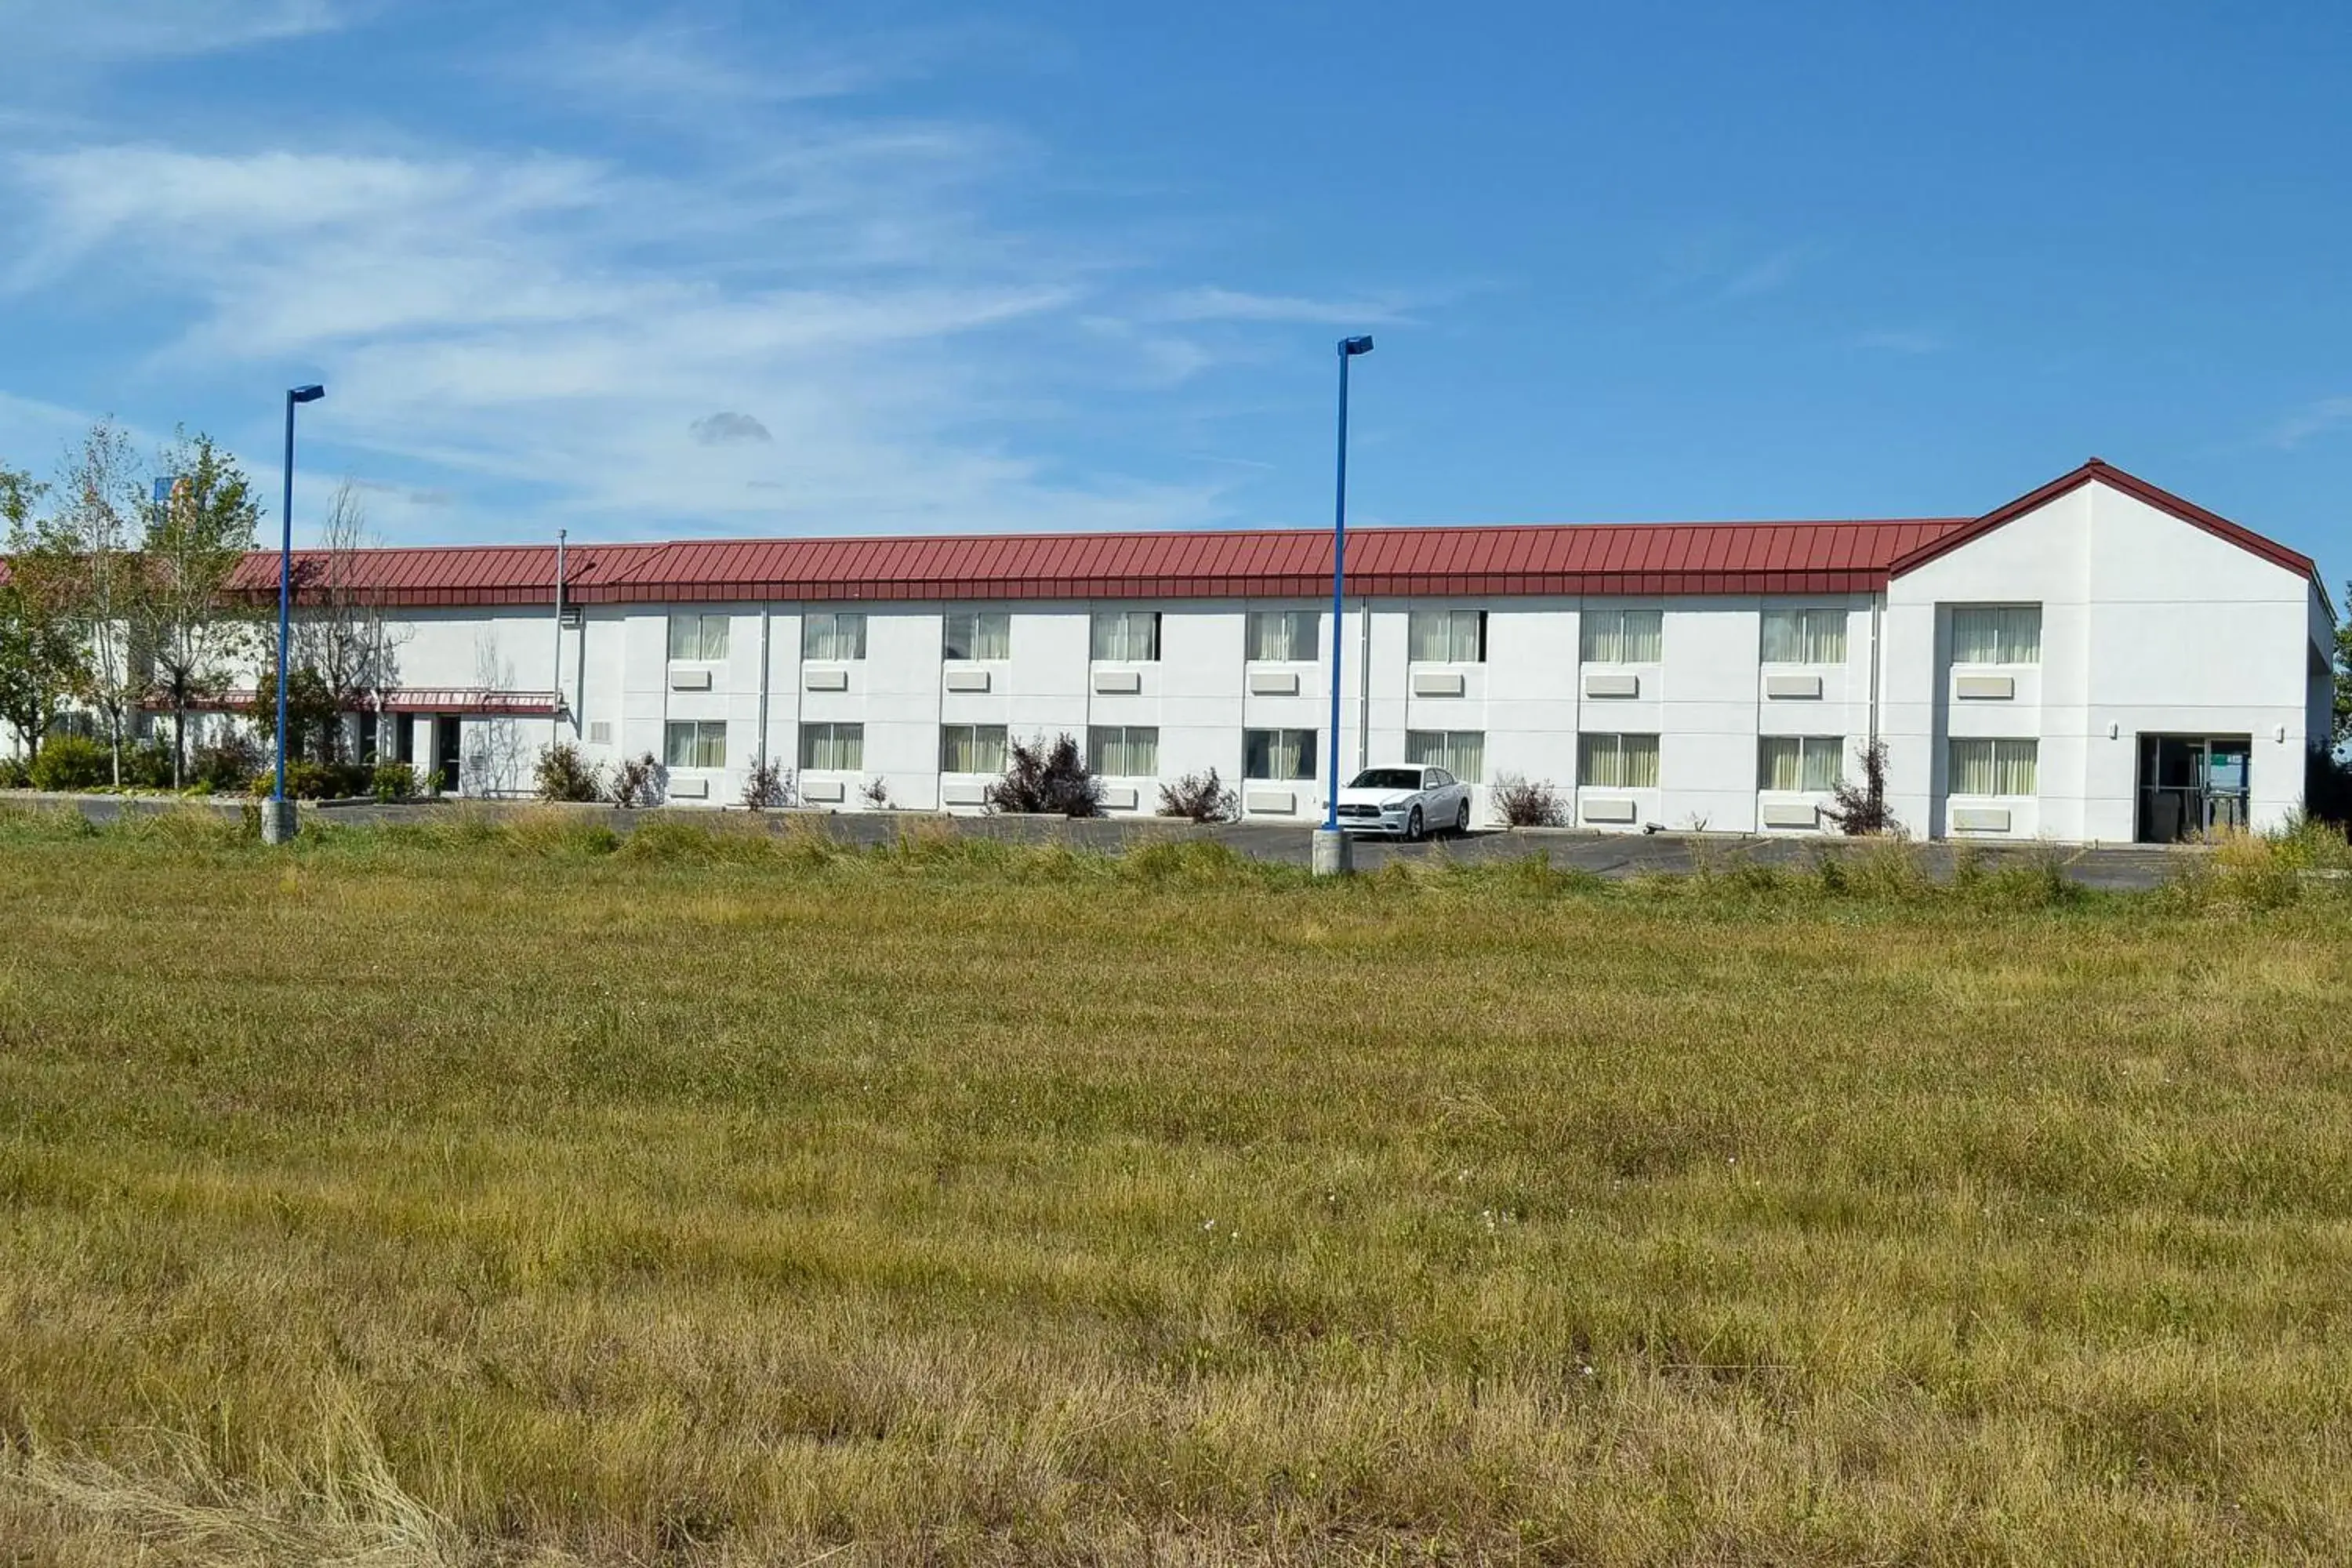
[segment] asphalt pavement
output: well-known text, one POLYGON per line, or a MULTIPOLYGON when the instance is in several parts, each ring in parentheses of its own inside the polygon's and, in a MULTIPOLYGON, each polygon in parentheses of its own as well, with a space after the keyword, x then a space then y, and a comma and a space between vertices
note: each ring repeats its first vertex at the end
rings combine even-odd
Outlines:
MULTIPOLYGON (((1358 869, 1376 870, 1392 859, 1474 863, 1546 855, 1554 866, 1611 879, 1734 870, 1743 863, 1807 870, 1825 856, 1846 856, 1864 847, 1853 841, 1816 837, 1675 833, 1606 834, 1574 829, 1485 830, 1410 845, 1363 837, 1356 842, 1358 869)), ((919 825, 950 824, 957 832, 1027 843, 1059 843, 1075 849, 1115 852, 1156 842, 1208 838, 1266 862, 1304 865, 1310 859, 1310 828, 1295 823, 1245 822, 1202 826, 1150 816, 1081 820, 1029 816, 940 816, 930 813, 793 811, 764 816, 772 829, 792 822, 814 825, 845 843, 880 845, 919 825)), ((1987 870, 2055 855, 2068 879, 2091 889, 2143 891, 2164 884, 2187 858, 2204 852, 2191 847, 2138 845, 1984 844, 1970 847, 1987 870)), ((304 805, 305 821, 332 823, 425 822, 467 809, 499 813, 542 808, 529 801, 438 801, 385 804, 371 802, 304 805)), ((110 822, 124 812, 150 813, 185 808, 183 799, 0 792, 0 805, 71 805, 97 822, 110 822)), ((652 820, 710 821, 708 810, 689 807, 625 811, 602 805, 559 806, 625 832, 652 820)), ((1917 846, 1927 875, 1948 877, 1958 846, 1933 842, 1917 846)), ((230 797, 194 805, 234 814, 242 803, 230 797)), ((740 824, 744 814, 730 812, 727 820, 740 824)))

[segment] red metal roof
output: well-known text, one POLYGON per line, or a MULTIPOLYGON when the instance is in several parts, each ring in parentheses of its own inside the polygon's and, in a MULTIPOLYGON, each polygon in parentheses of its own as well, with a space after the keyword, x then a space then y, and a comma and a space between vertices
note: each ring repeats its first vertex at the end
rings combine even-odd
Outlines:
MULTIPOLYGON (((566 600, 577 604, 688 602, 1257 597, 1318 598, 1330 589, 1330 535, 1318 530, 706 541, 573 546, 566 556, 566 600)), ((2095 478, 2291 570, 2312 575, 2310 559, 2096 460, 1983 517, 1838 521, 1398 527, 1351 531, 1347 560, 1349 591, 1364 596, 1824 593, 1865 592, 2095 478)), ((320 552, 296 552, 296 594, 309 600, 325 591, 330 569, 342 571, 345 589, 381 605, 416 607, 551 604, 555 550, 542 544, 383 549, 351 553, 336 567, 320 552)), ((276 555, 258 552, 241 563, 231 589, 260 600, 277 595, 276 555)))

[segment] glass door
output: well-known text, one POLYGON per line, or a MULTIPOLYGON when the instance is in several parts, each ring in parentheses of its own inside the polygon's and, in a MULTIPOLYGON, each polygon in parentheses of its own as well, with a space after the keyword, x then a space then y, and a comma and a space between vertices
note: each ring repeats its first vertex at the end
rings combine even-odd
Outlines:
POLYGON ((2216 832, 2244 827, 2248 818, 2251 737, 2195 737, 2144 734, 2139 737, 2137 838, 2143 842, 2175 842, 2200 838, 2216 832))

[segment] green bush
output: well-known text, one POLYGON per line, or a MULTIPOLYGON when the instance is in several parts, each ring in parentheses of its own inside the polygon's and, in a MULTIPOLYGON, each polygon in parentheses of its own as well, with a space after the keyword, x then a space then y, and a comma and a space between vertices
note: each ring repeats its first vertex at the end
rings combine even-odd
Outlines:
POLYGON ((172 747, 158 736, 125 751, 122 762, 122 782, 126 786, 146 789, 168 789, 173 787, 173 759, 172 747))
POLYGON ((264 766, 266 758, 258 743, 242 732, 232 732, 213 743, 196 748, 190 755, 185 777, 192 786, 217 793, 233 793, 247 790, 264 766))
POLYGON ((51 791, 73 791, 95 789, 110 784, 113 777, 110 748, 94 739, 62 734, 46 739, 29 769, 29 779, 35 788, 51 791))
POLYGON ((31 783, 29 763, 20 757, 0 758, 0 789, 22 789, 29 787, 31 783))
POLYGON ((560 742, 542 750, 535 766, 535 791, 538 800, 553 803, 585 803, 604 799, 605 788, 601 769, 585 759, 575 745, 560 742))
MULTIPOLYGON (((373 793, 373 771, 365 763, 327 763, 306 759, 292 759, 287 763, 285 791, 287 798, 299 800, 341 799, 359 798, 373 793)), ((268 797, 275 792, 275 770, 264 770, 256 775, 249 789, 256 797, 268 797)))
POLYGON ((371 775, 371 792, 377 800, 387 802, 412 797, 416 794, 416 780, 413 765, 404 763, 385 763, 375 765, 371 775))

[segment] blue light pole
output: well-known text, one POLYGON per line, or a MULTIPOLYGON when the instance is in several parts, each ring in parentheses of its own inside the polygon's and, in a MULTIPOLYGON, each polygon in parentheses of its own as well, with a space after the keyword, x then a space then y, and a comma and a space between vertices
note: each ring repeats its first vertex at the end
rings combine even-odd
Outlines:
POLYGON ((271 810, 264 816, 265 837, 272 842, 284 842, 292 837, 292 816, 286 801, 288 689, 288 654, 290 628, 291 514, 294 476, 296 406, 323 397, 323 385, 309 384, 288 389, 286 409, 279 604, 277 672, 275 752, 275 784, 271 810))
POLYGON ((1339 826, 1337 803, 1340 788, 1341 659, 1345 557, 1345 519, 1348 440, 1347 425, 1350 360, 1372 351, 1373 338, 1360 334, 1338 342, 1339 384, 1333 574, 1333 610, 1330 676, 1329 782, 1326 820, 1317 840, 1316 870, 1335 871, 1347 869, 1347 845, 1339 826))

